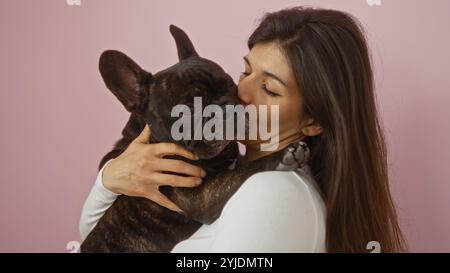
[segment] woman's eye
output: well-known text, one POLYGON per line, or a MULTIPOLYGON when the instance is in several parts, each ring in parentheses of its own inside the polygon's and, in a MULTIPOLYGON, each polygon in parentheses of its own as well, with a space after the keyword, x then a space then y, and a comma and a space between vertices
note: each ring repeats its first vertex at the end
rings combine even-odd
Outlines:
POLYGON ((244 71, 240 73, 243 74, 241 75, 247 76, 251 74, 249 73, 244 71))
POLYGON ((266 84, 262 84, 262 89, 270 96, 276 97, 279 96, 279 95, 267 89, 267 85, 266 84))

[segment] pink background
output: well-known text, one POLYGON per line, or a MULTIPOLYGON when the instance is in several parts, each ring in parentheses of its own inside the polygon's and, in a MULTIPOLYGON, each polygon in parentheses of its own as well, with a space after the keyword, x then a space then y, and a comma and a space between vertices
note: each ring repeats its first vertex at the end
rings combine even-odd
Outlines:
POLYGON ((368 32, 376 70, 377 90, 389 146, 392 189, 399 211, 401 223, 410 245, 410 251, 450 251, 450 178, 450 112, 447 107, 450 102, 450 30, 450 0, 381 0, 382 6, 369 6, 365 0, 319 1, 155 1, 81 0, 81 6, 68 6, 65 0, 1 0, 0 7, 1 49, 0 54, 0 122, 1 126, 0 185, 0 252, 66 252, 66 242, 79 240, 78 223, 81 207, 94 180, 99 159, 111 148, 127 118, 126 112, 104 85, 97 68, 99 55, 106 49, 117 49, 125 52, 149 71, 156 72, 176 62, 175 46, 168 31, 169 24, 173 23, 185 29, 191 37, 199 53, 218 62, 236 79, 243 66, 242 57, 246 52, 246 40, 264 11, 272 11, 291 6, 305 4, 349 11, 363 22, 368 32))

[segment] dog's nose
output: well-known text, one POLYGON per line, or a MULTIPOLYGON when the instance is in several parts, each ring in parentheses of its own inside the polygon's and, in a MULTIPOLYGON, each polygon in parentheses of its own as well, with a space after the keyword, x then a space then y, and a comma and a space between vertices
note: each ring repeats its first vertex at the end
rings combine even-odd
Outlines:
POLYGON ((238 97, 236 96, 223 96, 217 99, 216 104, 221 106, 230 105, 236 105, 240 103, 240 101, 238 97))

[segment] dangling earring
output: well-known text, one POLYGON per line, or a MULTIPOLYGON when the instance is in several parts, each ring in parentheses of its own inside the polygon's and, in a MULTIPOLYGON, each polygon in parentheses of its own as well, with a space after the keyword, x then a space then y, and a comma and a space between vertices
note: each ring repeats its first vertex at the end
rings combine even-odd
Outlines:
POLYGON ((305 142, 300 141, 297 143, 291 144, 286 150, 280 162, 276 168, 276 170, 283 171, 287 171, 300 169, 304 167, 308 163, 310 156, 310 152, 309 148, 305 142))
POLYGON ((310 150, 306 142, 301 141, 300 140, 299 145, 294 153, 296 159, 299 165, 299 168, 301 168, 307 164, 310 158, 310 150))

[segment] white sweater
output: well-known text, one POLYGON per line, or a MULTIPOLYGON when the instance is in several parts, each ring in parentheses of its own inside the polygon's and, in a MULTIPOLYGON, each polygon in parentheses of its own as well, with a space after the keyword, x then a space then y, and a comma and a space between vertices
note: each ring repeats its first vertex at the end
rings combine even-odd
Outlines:
MULTIPOLYGON (((251 176, 230 199, 226 204, 220 217, 210 225, 204 225, 188 239, 177 244, 171 252, 325 252, 325 230, 326 208, 308 168, 295 171, 270 171, 257 173, 251 176)), ((104 187, 102 181, 102 169, 98 174, 96 181, 83 207, 79 227, 82 241, 83 241, 118 196, 104 187)))

